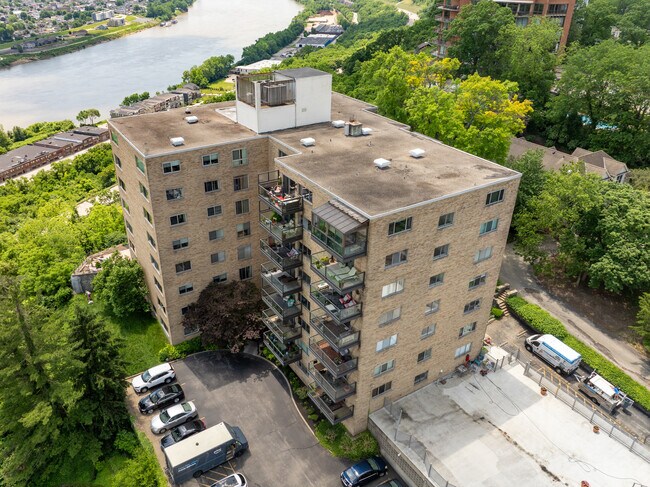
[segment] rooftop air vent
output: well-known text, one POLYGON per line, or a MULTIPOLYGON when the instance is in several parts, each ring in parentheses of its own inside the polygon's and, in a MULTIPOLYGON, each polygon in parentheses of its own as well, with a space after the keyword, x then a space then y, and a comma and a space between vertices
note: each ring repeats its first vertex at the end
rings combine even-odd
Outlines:
POLYGON ((374 164, 377 168, 382 169, 386 169, 390 167, 391 163, 391 161, 384 158, 378 158, 373 161, 374 164))
POLYGON ((371 135, 373 131, 373 129, 368 127, 363 127, 362 130, 362 135, 365 136, 371 135))
POLYGON ((191 113, 191 109, 190 108, 186 108, 185 111, 186 114, 190 114, 191 113))
POLYGON ((345 135, 354 137, 363 135, 362 134, 362 123, 357 121, 351 121, 345 123, 345 135))
POLYGON ((173 137, 169 139, 171 140, 170 141, 172 145, 173 146, 180 146, 184 145, 184 141, 185 142, 183 137, 173 137))
POLYGON ((412 150, 410 150, 409 153, 411 157, 416 158, 420 158, 424 156, 425 152, 425 150, 418 148, 412 150))
POLYGON ((304 146, 307 147, 316 145, 315 144, 315 139, 310 137, 306 138, 300 139, 300 143, 304 146))
POLYGON ((336 128, 342 128, 345 126, 345 122, 342 120, 335 120, 331 122, 332 126, 336 128))
POLYGON ((193 124, 198 122, 198 117, 193 115, 185 117, 186 122, 189 124, 193 124))

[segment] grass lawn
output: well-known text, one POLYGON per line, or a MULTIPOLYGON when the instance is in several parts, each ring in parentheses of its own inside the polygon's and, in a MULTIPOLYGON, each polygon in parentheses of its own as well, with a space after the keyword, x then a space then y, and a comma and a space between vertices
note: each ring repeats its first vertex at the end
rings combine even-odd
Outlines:
POLYGON ((224 78, 220 80, 212 83, 207 88, 200 90, 206 94, 221 94, 229 91, 233 91, 236 85, 233 83, 226 82, 224 78))
POLYGON ((406 10, 410 12, 417 13, 426 5, 422 4, 415 4, 414 5, 413 0, 402 0, 396 4, 396 7, 399 8, 406 10))

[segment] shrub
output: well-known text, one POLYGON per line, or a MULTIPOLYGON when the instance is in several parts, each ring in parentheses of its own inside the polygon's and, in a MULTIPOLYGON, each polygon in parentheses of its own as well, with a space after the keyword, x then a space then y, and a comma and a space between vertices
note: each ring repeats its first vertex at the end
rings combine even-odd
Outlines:
POLYGON ((492 307, 491 310, 491 314, 495 319, 500 320, 503 316, 504 312, 499 308, 495 307, 492 307))
POLYGON ((315 422, 319 419, 319 415, 317 414, 310 414, 308 417, 310 420, 315 422))
POLYGON ((132 431, 126 430, 122 430, 118 432, 118 433, 114 442, 114 447, 118 450, 123 452, 132 457, 133 457, 138 450, 141 446, 137 437, 132 431))
POLYGON ((349 434, 343 425, 339 424, 333 426, 328 421, 324 420, 317 424, 315 432, 317 438, 321 444, 335 456, 355 461, 379 454, 379 448, 375 439, 369 431, 365 431, 354 437, 349 434))
POLYGON ((508 307, 531 327, 541 333, 553 335, 562 340, 569 334, 562 323, 540 307, 529 303, 519 296, 513 296, 506 299, 508 307))
POLYGON ((176 347, 170 344, 168 344, 159 351, 158 354, 159 359, 161 362, 165 362, 181 358, 181 355, 176 347))
POLYGON ((176 349, 180 355, 180 358, 184 358, 190 355, 204 350, 200 336, 195 338, 188 340, 176 345, 176 349))

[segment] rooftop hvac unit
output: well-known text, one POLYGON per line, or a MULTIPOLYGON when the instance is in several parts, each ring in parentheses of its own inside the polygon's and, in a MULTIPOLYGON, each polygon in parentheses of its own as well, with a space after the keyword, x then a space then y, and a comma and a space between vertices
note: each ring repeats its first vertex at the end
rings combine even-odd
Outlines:
POLYGON ((315 139, 310 137, 308 138, 306 138, 300 139, 300 143, 304 146, 307 147, 316 145, 315 144, 315 139))
POLYGON ((346 122, 345 125, 345 135, 354 137, 363 135, 362 134, 362 122, 352 121, 350 122, 346 122))
POLYGON ((172 146, 180 146, 184 145, 184 138, 182 137, 171 137, 170 140, 172 146))
POLYGON ((198 122, 198 117, 196 116, 189 116, 184 118, 188 124, 193 124, 198 122))
POLYGON ((267 104, 270 106, 277 106, 282 105, 286 102, 287 96, 287 84, 276 84, 274 85, 262 85, 262 98, 266 100, 267 104))
POLYGON ((411 157, 416 158, 420 158, 424 156, 425 152, 425 150, 418 148, 412 150, 410 150, 409 153, 411 157))
POLYGON ((371 129, 373 128, 363 127, 362 130, 362 135, 367 136, 367 135, 371 135, 373 130, 371 129))
POLYGON ((373 161, 374 164, 377 168, 381 169, 385 169, 390 167, 391 163, 392 162, 384 158, 378 158, 373 161))
POLYGON ((336 128, 342 128, 345 126, 345 122, 342 120, 336 120, 331 122, 332 126, 336 128))

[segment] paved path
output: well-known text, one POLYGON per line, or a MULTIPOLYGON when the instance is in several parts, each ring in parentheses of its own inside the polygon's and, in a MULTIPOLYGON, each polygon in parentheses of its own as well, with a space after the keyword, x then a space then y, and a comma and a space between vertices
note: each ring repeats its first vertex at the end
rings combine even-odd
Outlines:
POLYGON ((407 15, 409 19, 407 24, 408 26, 412 26, 415 22, 415 21, 419 20, 419 15, 413 12, 411 12, 407 10, 399 8, 397 8, 397 10, 407 15))
POLYGON ((562 322, 570 333, 596 349, 638 381, 650 387, 650 362, 626 342, 615 338, 601 331, 592 321, 576 312, 561 302, 551 296, 542 288, 533 274, 531 266, 523 261, 521 257, 516 255, 509 244, 505 252, 500 274, 501 281, 509 283, 513 289, 517 289, 522 297, 546 310, 562 322))

